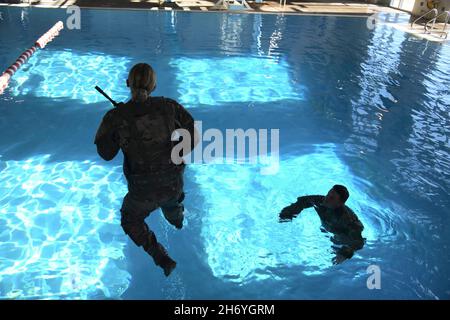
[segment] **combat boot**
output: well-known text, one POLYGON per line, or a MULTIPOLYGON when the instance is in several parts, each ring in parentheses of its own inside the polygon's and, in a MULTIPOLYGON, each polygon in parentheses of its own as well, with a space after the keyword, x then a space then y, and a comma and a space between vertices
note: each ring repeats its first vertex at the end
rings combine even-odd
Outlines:
POLYGON ((147 243, 143 246, 145 251, 152 257, 156 265, 162 268, 166 277, 169 276, 176 266, 176 262, 172 259, 171 259, 166 250, 160 243, 158 243, 154 234, 150 235, 147 243))

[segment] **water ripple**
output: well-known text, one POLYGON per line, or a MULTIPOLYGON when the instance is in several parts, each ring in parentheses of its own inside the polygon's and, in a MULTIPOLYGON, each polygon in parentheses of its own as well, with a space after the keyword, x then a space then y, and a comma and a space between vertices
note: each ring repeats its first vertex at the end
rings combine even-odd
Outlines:
POLYGON ((0 192, 0 298, 25 298, 40 299, 53 298, 87 299, 99 294, 104 297, 117 298, 127 289, 130 276, 123 266, 124 250, 126 239, 120 227, 117 210, 120 205, 120 198, 126 191, 121 180, 121 173, 119 169, 107 169, 89 161, 49 163, 49 156, 38 156, 22 161, 1 161, 0 179, 1 183, 0 192))

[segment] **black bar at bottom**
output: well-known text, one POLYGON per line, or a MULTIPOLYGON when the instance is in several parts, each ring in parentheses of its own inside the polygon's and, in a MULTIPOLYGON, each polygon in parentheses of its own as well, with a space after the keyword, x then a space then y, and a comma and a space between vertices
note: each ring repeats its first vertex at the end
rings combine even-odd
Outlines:
POLYGON ((336 317, 340 316, 349 317, 369 315, 383 317, 392 316, 392 310, 396 309, 401 313, 403 318, 409 313, 417 317, 422 310, 427 314, 432 310, 433 313, 449 309, 449 301, 365 301, 331 300, 323 301, 307 300, 309 301, 256 300, 123 300, 55 301, 45 301, 1 300, 0 307, 4 314, 13 314, 17 318, 24 313, 29 313, 33 315, 44 315, 46 319, 53 315, 60 319, 70 314, 70 318, 85 320, 85 318, 94 319, 94 314, 98 313, 101 319, 119 318, 128 320, 137 316, 143 319, 244 319, 304 319, 320 317, 336 317))

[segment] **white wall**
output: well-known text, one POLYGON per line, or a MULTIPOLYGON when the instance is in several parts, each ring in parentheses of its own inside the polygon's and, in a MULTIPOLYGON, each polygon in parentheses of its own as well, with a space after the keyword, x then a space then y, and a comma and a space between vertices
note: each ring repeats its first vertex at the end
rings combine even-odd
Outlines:
POLYGON ((391 0, 391 4, 390 5, 395 8, 396 8, 410 12, 412 12, 414 5, 416 1, 414 0, 391 0))
POLYGON ((432 8, 437 8, 439 13, 446 11, 450 11, 450 0, 391 0, 391 6, 397 8, 410 12, 415 16, 419 16, 431 10, 428 5, 432 8))

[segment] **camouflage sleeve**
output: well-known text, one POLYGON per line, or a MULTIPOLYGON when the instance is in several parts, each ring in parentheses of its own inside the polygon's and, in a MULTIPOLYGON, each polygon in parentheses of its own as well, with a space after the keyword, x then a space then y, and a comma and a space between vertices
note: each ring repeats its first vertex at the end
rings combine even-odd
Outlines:
POLYGON ((357 215, 355 214, 353 210, 346 206, 346 223, 349 227, 349 235, 357 244, 358 247, 362 240, 363 243, 362 231, 364 230, 364 227, 360 220, 359 220, 357 215))
POLYGON ((345 245, 347 251, 353 252, 361 249, 365 245, 365 240, 362 235, 362 231, 365 229, 361 222, 358 218, 356 214, 350 208, 346 207, 347 210, 344 221, 346 228, 345 226, 346 241, 342 241, 345 245))
POLYGON ((308 196, 298 197, 296 202, 284 208, 279 215, 280 217, 280 221, 290 220, 297 216, 303 209, 311 207, 315 205, 319 205, 323 202, 324 196, 318 195, 311 195, 313 196, 308 196))
POLYGON ((176 129, 184 129, 188 131, 191 137, 191 148, 195 147, 194 146, 194 120, 191 114, 180 104, 174 100, 172 99, 166 98, 166 99, 170 105, 171 104, 174 110, 175 121, 176 129))
MULTIPOLYGON (((363 248, 363 247, 365 243, 365 239, 361 236, 360 232, 359 235, 353 235, 353 236, 354 238, 347 242, 343 244, 340 248, 336 248, 336 256, 334 260, 335 263, 340 263, 347 259, 349 259, 353 256, 355 252, 363 248)), ((352 237, 352 235, 349 235, 349 237, 352 237)))
POLYGON ((340 243, 341 247, 335 248, 336 257, 333 260, 334 263, 340 263, 347 259, 349 259, 353 256, 355 252, 363 248, 366 240, 362 237, 361 232, 355 234, 351 231, 346 235, 348 238, 340 243))
POLYGON ((117 122, 115 114, 114 109, 106 113, 98 129, 96 134, 94 143, 96 144, 98 154, 104 159, 108 161, 113 159, 117 154, 120 148, 116 138, 116 122, 117 122))
POLYGON ((314 207, 312 206, 317 206, 323 203, 325 197, 321 195, 309 195, 311 196, 306 196, 298 197, 297 200, 296 204, 301 210, 307 208, 314 207))
POLYGON ((352 226, 349 232, 349 238, 351 239, 350 244, 351 248, 356 251, 360 249, 364 246, 365 240, 362 235, 363 228, 362 224, 358 221, 360 225, 356 225, 352 226))
POLYGON ((353 257, 355 250, 352 248, 347 246, 343 246, 339 248, 335 248, 335 252, 336 256, 333 259, 333 264, 338 264, 344 262, 344 261, 353 257))

